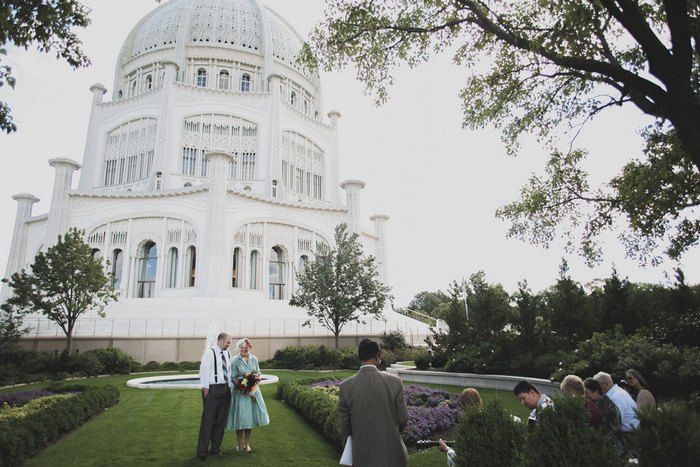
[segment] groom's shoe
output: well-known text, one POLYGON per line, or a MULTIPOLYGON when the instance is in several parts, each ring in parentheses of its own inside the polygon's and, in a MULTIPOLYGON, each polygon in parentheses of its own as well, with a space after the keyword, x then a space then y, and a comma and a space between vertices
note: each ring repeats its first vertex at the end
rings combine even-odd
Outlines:
POLYGON ((196 459, 198 461, 206 461, 206 456, 197 456, 196 459))
POLYGON ((219 456, 223 455, 221 451, 212 451, 208 454, 213 455, 219 455, 219 456))

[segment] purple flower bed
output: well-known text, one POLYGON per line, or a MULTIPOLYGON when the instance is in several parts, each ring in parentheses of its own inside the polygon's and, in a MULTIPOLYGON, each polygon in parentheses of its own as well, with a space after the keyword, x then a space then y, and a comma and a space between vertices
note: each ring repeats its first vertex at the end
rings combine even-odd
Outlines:
MULTIPOLYGON (((12 408, 21 407, 33 400, 38 398, 55 395, 56 393, 45 390, 25 390, 16 392, 4 394, 0 394, 0 406, 3 406, 5 403, 12 408)), ((64 394, 80 394, 80 392, 70 391, 64 394)))
POLYGON ((17 392, 4 394, 0 394, 0 407, 6 403, 11 407, 20 407, 34 399, 54 395, 55 393, 44 390, 26 390, 17 392))
MULTIPOLYGON (((403 434, 404 442, 408 445, 414 445, 418 440, 426 439, 432 434, 452 427, 463 413, 459 400, 459 396, 440 389, 434 389, 417 385, 408 385, 403 388, 409 415, 409 422, 403 434)), ((338 386, 342 380, 329 380, 310 384, 310 387, 318 386, 325 387, 338 386)))

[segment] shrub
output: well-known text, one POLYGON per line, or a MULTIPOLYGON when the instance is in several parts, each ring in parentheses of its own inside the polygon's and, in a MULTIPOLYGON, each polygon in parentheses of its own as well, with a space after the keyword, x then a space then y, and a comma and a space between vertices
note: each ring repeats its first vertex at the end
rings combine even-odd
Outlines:
POLYGON ((359 368, 359 363, 357 360, 357 352, 355 348, 334 349, 323 346, 290 346, 276 351, 272 360, 268 360, 260 363, 261 368, 269 368, 292 369, 298 370, 303 369, 355 369, 359 368))
POLYGON ((200 362, 191 362, 188 361, 184 362, 179 362, 177 366, 180 371, 198 371, 200 367, 200 362))
POLYGON ((161 364, 155 361, 149 361, 144 367, 144 371, 151 372, 161 371, 162 369, 161 364))
POLYGON ((92 350, 84 353, 83 355, 88 354, 94 354, 104 366, 103 372, 110 375, 121 374, 129 374, 132 370, 132 366, 134 362, 133 357, 117 347, 109 347, 92 350))
POLYGON ((76 361, 80 370, 79 373, 82 375, 90 377, 101 375, 105 367, 96 354, 90 352, 86 352, 79 355, 76 361))
POLYGON ((408 347, 405 337, 403 332, 399 330, 393 330, 388 332, 383 332, 379 335, 382 341, 382 350, 388 350, 393 352, 399 349, 403 349, 408 347))
POLYGON ((546 465, 574 465, 582 467, 592 467, 621 465, 619 453, 615 448, 610 437, 597 430, 586 426, 590 415, 584 404, 584 400, 580 398, 557 397, 551 406, 538 410, 538 420, 522 449, 522 467, 532 467, 546 465))
POLYGON ((173 362, 166 362, 161 365, 161 366, 164 371, 175 371, 179 370, 178 364, 177 364, 173 362))
POLYGON ((514 422, 511 415, 507 412, 500 401, 497 399, 481 407, 477 406, 468 407, 464 416, 457 424, 455 434, 456 465, 461 467, 472 466, 497 467, 518 465, 519 450, 524 443, 527 429, 525 424, 514 422))
POLYGON ((422 351, 424 352, 419 353, 412 358, 416 366, 417 370, 426 371, 431 367, 432 359, 431 355, 426 351, 422 351))
POLYGON ((663 405, 658 411, 648 411, 644 410, 639 413, 640 424, 637 434, 637 443, 640 447, 639 454, 640 465, 657 466, 676 466, 680 467, 696 465, 700 455, 700 414, 692 404, 682 401, 673 401, 663 405))
MULTIPOLYGON (((61 435, 70 431, 104 408, 114 405, 119 400, 119 391, 115 386, 109 385, 98 387, 83 385, 70 385, 60 384, 51 386, 46 389, 52 392, 83 391, 80 395, 70 396, 48 404, 20 418, 16 418, 0 424, 0 465, 18 465, 51 442, 55 441, 61 435)), ((41 399, 36 399, 38 405, 44 404, 41 399)))
POLYGON ((145 370, 144 365, 138 362, 133 362, 131 369, 132 374, 133 373, 137 373, 144 372, 145 370))

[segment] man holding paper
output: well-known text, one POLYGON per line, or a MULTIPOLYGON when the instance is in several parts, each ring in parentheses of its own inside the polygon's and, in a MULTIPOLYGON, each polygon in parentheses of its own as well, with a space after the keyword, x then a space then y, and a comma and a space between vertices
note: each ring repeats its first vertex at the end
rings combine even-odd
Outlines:
POLYGON ((400 434, 408 423, 408 412, 404 397, 402 380, 398 377, 377 370, 380 360, 380 348, 378 343, 368 339, 363 339, 358 346, 358 356, 361 366, 358 373, 341 383, 338 407, 341 433, 344 443, 352 435, 352 464, 356 467, 403 467, 407 465, 407 451, 400 434))

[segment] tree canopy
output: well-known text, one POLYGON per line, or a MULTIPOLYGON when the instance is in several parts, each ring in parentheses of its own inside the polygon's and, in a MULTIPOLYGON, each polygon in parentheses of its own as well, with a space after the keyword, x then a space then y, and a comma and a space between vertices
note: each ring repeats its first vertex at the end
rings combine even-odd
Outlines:
MULTIPOLYGON (((75 33, 73 28, 84 28, 90 23, 89 14, 91 10, 75 0, 4 0, 0 5, 0 87, 6 84, 13 89, 17 80, 12 75, 12 66, 2 64, 2 57, 7 55, 6 45, 9 44, 26 49, 36 44, 38 51, 45 52, 55 51, 57 59, 65 59, 71 67, 77 68, 89 65, 90 61, 80 48, 81 42, 75 33)), ((11 114, 11 110, 5 102, 0 101, 0 130, 9 133, 18 130, 11 114)))
MULTIPOLYGON (((390 298, 389 287, 379 282, 374 256, 363 256, 362 248, 358 240, 358 234, 347 232, 347 225, 343 223, 335 228, 335 246, 325 251, 317 252, 315 259, 307 263, 303 270, 297 272, 299 287, 293 294, 290 300, 290 305, 306 309, 309 316, 316 320, 324 327, 334 333, 336 349, 339 344, 339 334, 346 323, 360 320, 364 316, 380 317, 386 300, 390 298)), ((304 324, 310 325, 310 320, 304 324)))
POLYGON ((510 235, 547 246, 553 237, 582 225, 579 239, 569 244, 592 263, 601 260, 599 235, 618 222, 627 222, 628 232, 620 237, 629 255, 645 261, 658 262, 657 248, 667 245, 665 252, 674 259, 697 243, 700 221, 693 209, 700 204, 700 82, 697 75, 700 52, 700 2, 696 0, 515 0, 511 1, 467 0, 329 0, 325 18, 313 31, 300 59, 309 66, 330 70, 342 68, 352 62, 360 79, 380 104, 387 99, 393 69, 402 62, 414 66, 431 59, 437 52, 453 52, 455 64, 466 67, 465 85, 461 92, 465 128, 477 129, 492 125, 500 129, 509 152, 516 154, 520 135, 532 132, 549 145, 562 135, 574 140, 582 125, 607 108, 631 104, 656 122, 642 133, 647 143, 644 160, 631 160, 618 176, 594 190, 588 186, 587 173, 578 165, 586 152, 554 153, 544 179, 534 177, 523 190, 521 200, 501 209, 497 215, 512 222, 510 235), (583 213, 581 205, 592 205, 594 213, 583 213))
POLYGON ((55 245, 37 254, 30 273, 24 270, 12 275, 8 282, 14 294, 2 305, 2 310, 11 315, 35 313, 44 315, 59 326, 67 337, 66 350, 70 352, 73 330, 79 317, 91 310, 104 317, 104 306, 117 298, 117 294, 110 284, 110 277, 105 273, 102 259, 93 257, 91 247, 83 241, 81 232, 73 228, 63 236, 59 236, 58 241, 55 245))

